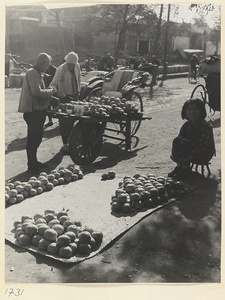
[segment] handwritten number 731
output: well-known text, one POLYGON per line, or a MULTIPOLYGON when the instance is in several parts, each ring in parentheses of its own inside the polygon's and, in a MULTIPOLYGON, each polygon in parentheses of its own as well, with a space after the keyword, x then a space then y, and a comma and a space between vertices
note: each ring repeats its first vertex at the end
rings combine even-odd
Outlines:
POLYGON ((18 289, 8 288, 10 289, 6 289, 5 294, 6 295, 10 296, 13 295, 17 297, 19 296, 23 296, 22 295, 24 291, 22 288, 22 290, 18 289))

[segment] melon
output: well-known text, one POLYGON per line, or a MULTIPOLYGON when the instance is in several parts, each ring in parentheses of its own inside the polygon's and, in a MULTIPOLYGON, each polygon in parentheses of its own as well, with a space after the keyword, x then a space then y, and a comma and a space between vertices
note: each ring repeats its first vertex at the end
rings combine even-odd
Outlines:
POLYGON ((42 240, 39 240, 38 244, 38 248, 41 250, 42 250, 46 251, 48 246, 52 243, 51 242, 44 238, 40 239, 42 240))
POLYGON ((60 235, 57 239, 57 241, 56 241, 59 246, 68 246, 70 242, 70 237, 68 235, 64 234, 62 235, 60 235))
POLYGON ((72 247, 67 246, 63 246, 61 247, 60 247, 59 251, 59 255, 64 258, 70 258, 72 256, 73 252, 71 248, 72 247))
POLYGON ((30 234, 37 234, 38 230, 38 227, 34 224, 28 224, 25 229, 25 233, 30 234))
POLYGON ((31 239, 30 235, 29 235, 25 233, 24 234, 20 234, 18 240, 19 244, 22 245, 27 245, 31 243, 31 239))

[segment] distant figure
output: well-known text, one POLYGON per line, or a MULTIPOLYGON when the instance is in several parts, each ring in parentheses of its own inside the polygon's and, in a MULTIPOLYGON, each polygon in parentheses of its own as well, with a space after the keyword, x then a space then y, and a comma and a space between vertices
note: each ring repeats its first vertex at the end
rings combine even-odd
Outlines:
POLYGON ((88 57, 85 61, 85 68, 87 72, 92 71, 94 69, 92 65, 93 60, 89 54, 88 57))
MULTIPOLYGON (((43 78, 45 85, 46 88, 48 88, 55 74, 57 68, 51 63, 47 69, 44 75, 44 78, 43 78)), ((52 118, 49 115, 48 117, 49 121, 48 122, 44 127, 46 128, 52 126, 53 124, 52 118)))
POLYGON ((23 117, 27 125, 27 139, 26 148, 28 164, 28 171, 32 172, 36 172, 40 169, 47 167, 47 165, 42 163, 37 160, 37 150, 41 143, 43 135, 43 128, 46 117, 47 109, 50 103, 50 101, 53 95, 53 88, 45 88, 42 75, 47 69, 49 65, 51 60, 49 55, 45 53, 40 53, 37 58, 36 65, 31 68, 27 71, 23 81, 18 111, 23 113, 23 117))
POLYGON ((115 61, 113 57, 111 56, 109 52, 105 52, 103 57, 100 60, 98 66, 98 70, 112 72, 115 68, 115 61))
POLYGON ((132 56, 134 57, 130 57, 129 62, 129 67, 130 69, 134 69, 134 70, 138 69, 138 67, 141 63, 140 56, 132 56))
POLYGON ((192 54, 194 55, 192 56, 190 64, 191 64, 191 77, 195 78, 193 79, 196 80, 197 70, 197 66, 199 65, 199 61, 196 54, 192 54))
POLYGON ((10 52, 6 52, 5 55, 5 75, 9 76, 10 70, 10 63, 11 53, 10 52))
POLYGON ((158 74, 158 67, 160 66, 160 62, 154 54, 152 57, 151 63, 152 63, 154 67, 152 73, 152 79, 151 84, 156 84, 156 82, 158 74))

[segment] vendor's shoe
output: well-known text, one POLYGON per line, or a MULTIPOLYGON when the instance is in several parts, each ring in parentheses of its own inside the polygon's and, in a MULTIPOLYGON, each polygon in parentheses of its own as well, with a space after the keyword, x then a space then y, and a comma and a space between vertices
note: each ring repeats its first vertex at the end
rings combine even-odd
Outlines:
POLYGON ((27 171, 31 173, 37 173, 39 170, 39 168, 37 164, 33 165, 28 165, 28 170, 27 171))
POLYGON ((46 168, 49 166, 45 163, 37 162, 38 169, 39 168, 46 168))
POLYGON ((46 124, 45 124, 44 128, 45 128, 49 127, 53 125, 53 123, 54 122, 50 121, 46 124))

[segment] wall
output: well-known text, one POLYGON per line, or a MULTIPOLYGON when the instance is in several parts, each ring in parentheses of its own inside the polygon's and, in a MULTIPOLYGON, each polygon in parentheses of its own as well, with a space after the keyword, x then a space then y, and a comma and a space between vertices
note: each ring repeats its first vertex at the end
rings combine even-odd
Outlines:
MULTIPOLYGON (((54 27, 50 27, 40 26, 38 22, 20 21, 19 25, 20 31, 16 33, 12 30, 9 32, 10 48, 12 54, 20 55, 20 60, 25 62, 34 63, 37 54, 41 52, 45 52, 51 55, 56 66, 62 63, 65 55, 61 38, 58 28, 54 27)), ((73 38, 71 30, 65 29, 63 27, 62 32, 66 48, 66 53, 73 50, 73 38)))
POLYGON ((183 49, 187 49, 190 48, 190 39, 189 37, 181 36, 177 36, 174 38, 174 42, 173 49, 174 51, 179 48, 183 49))
POLYGON ((99 35, 94 37, 93 40, 93 50, 92 55, 95 56, 101 56, 105 53, 103 52, 110 52, 114 57, 115 53, 116 37, 116 35, 112 33, 110 34, 100 33, 99 35))

